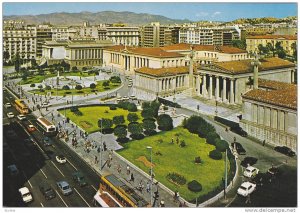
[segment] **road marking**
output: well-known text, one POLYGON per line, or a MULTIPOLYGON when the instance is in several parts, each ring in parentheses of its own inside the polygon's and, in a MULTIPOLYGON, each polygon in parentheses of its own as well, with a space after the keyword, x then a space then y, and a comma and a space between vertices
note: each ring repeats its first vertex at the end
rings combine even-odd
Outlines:
POLYGON ((55 191, 58 195, 66 207, 68 207, 68 206, 65 201, 64 201, 56 189, 55 191))
POLYGON ((54 163, 52 160, 51 162, 55 167, 63 176, 64 178, 65 176, 61 171, 54 163))
POLYGON ((79 170, 67 159, 67 160, 73 168, 77 171, 79 170))
POLYGON ((28 181, 26 182, 28 182, 31 188, 33 188, 33 187, 28 179, 24 171, 22 171, 23 174, 26 180, 27 178, 28 181))
POLYGON ((92 185, 91 186, 97 193, 97 189, 92 185))
POLYGON ((47 177, 41 168, 40 170, 47 180, 47 177))
POLYGON ((45 206, 41 203, 40 203, 43 208, 45 206))
POLYGON ((88 206, 91 207, 87 202, 81 195, 74 186, 74 189, 77 193, 88 206))

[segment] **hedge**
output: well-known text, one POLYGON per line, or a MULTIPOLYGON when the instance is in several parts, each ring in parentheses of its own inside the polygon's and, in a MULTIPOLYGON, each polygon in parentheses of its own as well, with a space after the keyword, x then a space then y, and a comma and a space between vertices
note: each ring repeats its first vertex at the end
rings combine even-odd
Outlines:
POLYGON ((171 107, 182 108, 180 107, 182 106, 177 103, 175 103, 171 101, 158 97, 158 101, 163 104, 171 107))
POLYGON ((196 192, 200 192, 202 190, 202 186, 198 181, 194 180, 188 183, 188 189, 191 191, 196 192))
POLYGON ((225 152, 229 147, 228 143, 224 140, 218 139, 214 140, 216 141, 216 144, 215 145, 217 150, 219 150, 221 152, 225 152))
POLYGON ((209 157, 215 160, 219 160, 222 159, 222 153, 219 151, 215 149, 215 150, 210 151, 209 153, 209 157))
POLYGON ((217 133, 216 134, 213 130, 213 132, 209 132, 207 135, 206 141, 207 143, 212 145, 216 145, 216 140, 221 138, 220 137, 217 133))

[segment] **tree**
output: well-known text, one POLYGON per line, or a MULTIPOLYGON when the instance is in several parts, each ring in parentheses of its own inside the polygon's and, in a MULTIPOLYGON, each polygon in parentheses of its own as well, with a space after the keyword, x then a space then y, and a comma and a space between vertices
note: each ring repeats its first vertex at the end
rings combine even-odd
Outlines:
POLYGON ((142 117, 145 119, 149 119, 154 117, 154 113, 153 109, 149 108, 143 108, 142 112, 141 113, 142 117))
POLYGON ((15 71, 18 72, 20 71, 20 67, 21 61, 19 54, 20 53, 17 53, 14 59, 14 61, 15 71))
POLYGON ((141 135, 143 131, 143 128, 141 124, 137 123, 132 123, 128 125, 128 131, 133 135, 141 135))
POLYGON ((98 127, 103 130, 112 128, 113 124, 113 121, 112 120, 107 118, 102 118, 104 119, 99 119, 98 122, 98 127))
POLYGON ((169 116, 171 115, 166 114, 162 114, 158 116, 157 119, 158 127, 160 130, 167 131, 173 129, 173 121, 171 117, 169 116))
POLYGON ((297 45, 295 42, 291 44, 291 48, 293 51, 293 56, 296 61, 297 61, 297 45))
POLYGON ((90 86, 91 89, 95 89, 96 88, 96 84, 95 83, 91 83, 90 86))
POLYGON ((246 39, 242 39, 244 40, 232 40, 232 44, 235 48, 236 47, 240 49, 244 49, 245 51, 246 47, 246 39))
POLYGON ((207 143, 212 145, 216 145, 217 138, 218 139, 220 139, 219 135, 214 131, 210 132, 207 134, 206 143, 207 141, 207 143))
POLYGON ((113 83, 120 83, 121 82, 121 78, 118 76, 114 76, 110 77, 109 81, 113 83))
POLYGON ((228 149, 229 149, 229 145, 228 144, 225 140, 217 139, 216 140, 216 144, 215 142, 216 149, 220 151, 221 152, 225 152, 227 148, 228 149))
POLYGON ((121 116, 114 116, 113 118, 113 122, 116 126, 121 125, 125 123, 125 120, 123 115, 119 115, 121 116))
POLYGON ((45 88, 45 90, 51 90, 51 86, 49 85, 48 84, 45 88))
POLYGON ((104 81, 102 84, 103 87, 108 87, 109 85, 109 81, 104 81))
POLYGON ((269 52, 267 53, 272 52, 272 56, 274 56, 275 50, 273 45, 269 42, 268 42, 266 46, 266 47, 268 51, 269 52))
POLYGON ((3 62, 7 62, 9 60, 10 56, 9 52, 8 51, 4 51, 3 54, 3 62))
POLYGON ((78 70, 77 66, 73 66, 71 69, 71 71, 78 71, 78 70))
POLYGON ((127 106, 127 110, 131 112, 136 112, 137 110, 137 105, 136 107, 135 103, 133 103, 129 102, 127 106))
POLYGON ((79 84, 78 83, 75 87, 76 90, 82 90, 83 87, 79 84))
POLYGON ((64 90, 70 90, 70 87, 67 85, 65 85, 61 88, 64 90))
POLYGON ((126 128, 122 126, 119 126, 115 128, 114 131, 114 135, 120 140, 121 138, 121 140, 125 138, 126 138, 127 134, 127 132, 126 128))
POLYGON ((144 119, 143 122, 143 127, 145 130, 145 134, 148 135, 152 135, 156 133, 155 128, 156 130, 156 125, 154 121, 152 120, 144 119))
POLYGON ((139 118, 137 114, 135 113, 130 113, 127 115, 127 119, 130 123, 134 122, 137 122, 139 118))
POLYGON ((86 71, 87 69, 87 67, 82 67, 82 71, 86 71))

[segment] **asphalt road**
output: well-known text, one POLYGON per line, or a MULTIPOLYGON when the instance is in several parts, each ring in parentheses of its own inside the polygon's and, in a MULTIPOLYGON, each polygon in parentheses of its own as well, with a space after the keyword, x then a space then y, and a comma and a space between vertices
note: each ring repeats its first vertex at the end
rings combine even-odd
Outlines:
MULTIPOLYGON (((4 176, 3 181, 4 190, 3 205, 9 207, 29 206, 30 207, 88 207, 93 205, 92 201, 99 185, 99 175, 93 170, 71 150, 59 141, 52 137, 53 142, 53 146, 44 146, 42 142, 43 134, 39 131, 32 132, 31 137, 37 142, 35 146, 33 143, 26 143, 24 140, 29 137, 28 133, 24 130, 30 123, 35 124, 34 116, 28 115, 26 121, 20 121, 16 118, 7 118, 7 112, 12 112, 16 115, 18 114, 14 107, 7 109, 3 106, 4 124, 12 123, 9 125, 4 125, 4 142, 8 145, 3 154, 3 172, 4 176), (45 181, 51 185, 57 195, 54 199, 46 200, 41 193, 39 189, 39 184, 45 181), (28 187, 34 196, 34 201, 28 204, 23 203, 19 194, 18 189, 24 186, 28 187), (66 180, 70 185, 73 191, 72 195, 66 196, 63 195, 56 186, 56 181, 66 180), (88 185, 82 188, 72 181, 72 173, 76 171, 81 171, 84 175, 88 185), (8 171, 7 166, 15 163, 20 172, 20 174, 12 178, 8 171), (55 156, 61 154, 66 157, 68 162, 65 164, 60 164, 55 160, 55 156), (9 130, 15 131, 16 135, 7 134, 9 130)), ((10 94, 4 91, 4 103, 11 102, 15 99, 10 98, 10 94)))

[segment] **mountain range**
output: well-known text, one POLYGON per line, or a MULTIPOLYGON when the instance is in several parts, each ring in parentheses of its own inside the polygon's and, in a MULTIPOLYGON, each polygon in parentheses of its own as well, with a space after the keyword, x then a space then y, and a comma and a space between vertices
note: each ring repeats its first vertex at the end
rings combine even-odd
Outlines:
POLYGON ((91 24, 112 23, 123 23, 133 27, 133 25, 137 26, 151 23, 152 22, 159 22, 162 24, 172 24, 177 23, 179 24, 192 22, 186 19, 183 20, 167 18, 167 17, 159 15, 155 15, 144 13, 122 12, 107 11, 103 11, 94 13, 90 12, 70 13, 65 12, 45 14, 35 15, 18 15, 4 16, 2 20, 24 20, 28 24, 35 24, 50 23, 54 25, 82 25, 83 21, 87 21, 91 24))

